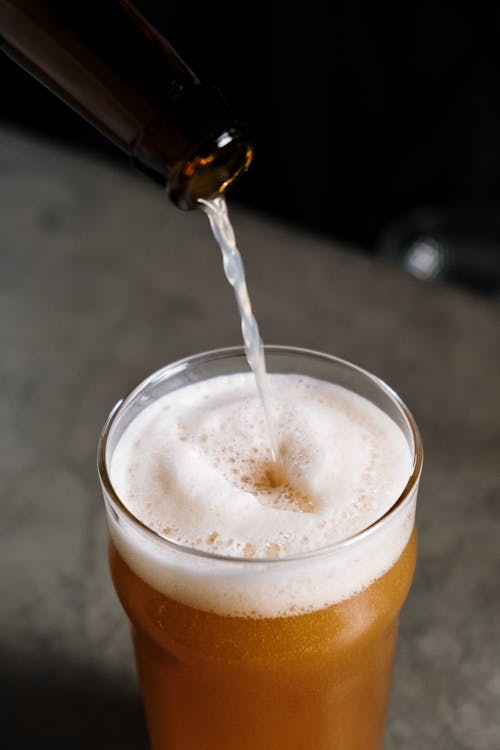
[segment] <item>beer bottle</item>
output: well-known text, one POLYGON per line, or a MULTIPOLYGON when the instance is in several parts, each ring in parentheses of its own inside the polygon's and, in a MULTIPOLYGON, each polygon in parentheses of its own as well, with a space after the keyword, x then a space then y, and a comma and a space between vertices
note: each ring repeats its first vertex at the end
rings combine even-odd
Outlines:
POLYGON ((128 155, 134 165, 165 186, 172 201, 181 209, 192 209, 200 198, 209 199, 221 194, 250 164, 253 154, 246 127, 235 118, 218 89, 202 84, 169 43, 128 0, 0 0, 0 46, 10 57, 62 99, 128 155))

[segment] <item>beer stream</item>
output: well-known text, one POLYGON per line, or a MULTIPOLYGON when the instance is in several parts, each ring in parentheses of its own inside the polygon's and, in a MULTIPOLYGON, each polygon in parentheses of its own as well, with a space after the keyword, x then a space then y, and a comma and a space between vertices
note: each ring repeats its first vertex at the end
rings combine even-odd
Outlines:
POLYGON ((262 340, 257 322, 253 313, 247 286, 244 267, 241 255, 237 247, 233 228, 229 216, 226 202, 223 196, 209 201, 200 199, 200 203, 208 217, 213 234, 221 250, 225 274, 227 279, 233 288, 241 320, 241 326, 247 361, 254 375, 258 392, 263 408, 270 445, 270 450, 274 469, 273 473, 278 483, 281 472, 281 460, 278 440, 271 412, 264 350, 262 340))

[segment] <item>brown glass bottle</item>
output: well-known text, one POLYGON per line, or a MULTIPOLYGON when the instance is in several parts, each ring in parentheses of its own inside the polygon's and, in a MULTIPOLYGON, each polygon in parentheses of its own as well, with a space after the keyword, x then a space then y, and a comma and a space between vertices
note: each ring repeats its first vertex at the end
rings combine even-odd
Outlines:
POLYGON ((134 165, 165 185, 172 201, 182 209, 193 208, 199 198, 209 199, 223 192, 250 164, 253 154, 246 128, 234 117, 218 89, 202 84, 163 36, 159 34, 128 0, 0 0, 0 47, 14 60, 56 94, 130 156, 134 165))

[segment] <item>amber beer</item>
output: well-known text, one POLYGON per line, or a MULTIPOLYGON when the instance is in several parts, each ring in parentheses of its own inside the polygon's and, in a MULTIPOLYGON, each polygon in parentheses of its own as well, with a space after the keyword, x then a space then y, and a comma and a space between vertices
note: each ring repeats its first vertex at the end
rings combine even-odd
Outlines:
POLYGON ((175 392, 184 382, 205 379, 244 368, 244 354, 236 350, 208 353, 157 373, 132 392, 113 412, 102 434, 99 453, 99 466, 109 520, 111 572, 118 596, 130 620, 151 744, 154 750, 378 750, 382 745, 399 614, 411 584, 416 559, 415 504, 422 459, 420 436, 411 415, 396 395, 380 381, 356 367, 322 354, 272 347, 266 353, 270 372, 307 373, 342 385, 370 400, 399 426, 411 452, 411 472, 401 492, 383 516, 349 538, 307 552, 277 557, 236 557, 187 546, 161 536, 127 509, 109 478, 109 466, 121 435, 140 411, 169 391, 175 392))
POLYGON ((223 616, 186 606, 162 595, 134 573, 111 543, 110 554, 112 575, 120 599, 133 625, 135 651, 152 745, 155 750, 264 750, 268 749, 367 750, 381 748, 399 613, 409 588, 415 564, 416 539, 414 534, 406 549, 392 569, 368 589, 344 602, 307 615, 260 619, 223 616))

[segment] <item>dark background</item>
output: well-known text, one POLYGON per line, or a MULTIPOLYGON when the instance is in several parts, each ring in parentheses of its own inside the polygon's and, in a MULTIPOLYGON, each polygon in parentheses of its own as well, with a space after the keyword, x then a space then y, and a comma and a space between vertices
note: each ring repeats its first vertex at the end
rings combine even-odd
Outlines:
MULTIPOLYGON (((500 12, 492 7, 448 4, 400 4, 384 14, 377 3, 304 1, 300 2, 255 4, 137 0, 136 4, 165 35, 204 82, 217 84, 239 116, 251 126, 256 142, 256 159, 250 171, 231 191, 234 199, 331 237, 347 241, 363 251, 384 253, 404 264, 404 254, 415 239, 429 238, 444 250, 440 273, 479 290, 496 293, 500 287, 500 221, 497 208, 500 196, 500 12)), ((120 162, 125 158, 100 135, 5 56, 0 56, 2 87, 0 118, 120 162)))

